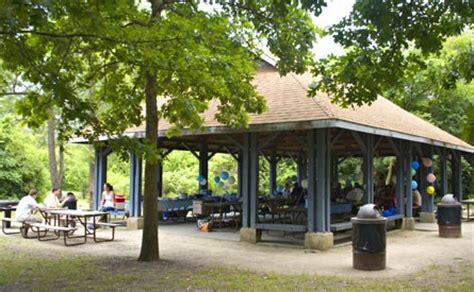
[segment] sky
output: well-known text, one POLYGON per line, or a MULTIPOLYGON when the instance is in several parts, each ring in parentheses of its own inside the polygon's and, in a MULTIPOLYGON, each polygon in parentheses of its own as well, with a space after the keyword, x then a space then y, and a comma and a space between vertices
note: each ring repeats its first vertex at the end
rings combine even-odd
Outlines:
MULTIPOLYGON (((327 5, 320 16, 316 17, 313 16, 313 20, 316 25, 322 28, 324 28, 334 24, 340 21, 344 17, 350 14, 352 7, 356 0, 328 0, 327 5)), ((319 59, 324 57, 331 53, 333 53, 337 55, 341 55, 343 53, 343 49, 338 45, 334 42, 331 36, 326 36, 325 38, 319 39, 314 48, 315 57, 319 59)), ((204 10, 211 10, 216 8, 211 8, 212 6, 204 3, 200 3, 200 8, 204 10)), ((148 7, 149 3, 143 0, 139 3, 144 7, 148 7)))
MULTIPOLYGON (((323 9, 323 13, 317 17, 313 17, 313 22, 318 26, 324 28, 334 24, 340 21, 344 17, 350 14, 353 5, 356 0, 329 0, 327 7, 323 9)), ((319 59, 326 56, 331 53, 338 55, 343 54, 343 49, 338 45, 334 42, 331 36, 326 36, 325 38, 319 39, 314 48, 315 57, 319 59)))

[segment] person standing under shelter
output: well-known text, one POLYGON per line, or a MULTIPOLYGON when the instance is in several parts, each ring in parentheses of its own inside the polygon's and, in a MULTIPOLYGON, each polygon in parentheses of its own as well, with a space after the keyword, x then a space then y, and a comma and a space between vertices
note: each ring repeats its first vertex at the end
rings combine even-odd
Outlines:
POLYGON ((17 207, 16 214, 16 219, 22 222, 37 223, 41 223, 42 219, 37 217, 33 215, 33 211, 40 210, 44 210, 44 206, 37 203, 36 200, 38 193, 35 189, 29 191, 28 195, 24 196, 20 201, 17 207))

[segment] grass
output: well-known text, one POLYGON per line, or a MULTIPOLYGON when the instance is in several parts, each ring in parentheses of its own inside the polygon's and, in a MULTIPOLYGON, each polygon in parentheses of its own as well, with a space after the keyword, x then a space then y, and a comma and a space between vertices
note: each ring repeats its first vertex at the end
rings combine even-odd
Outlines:
POLYGON ((408 277, 393 279, 370 279, 350 278, 342 276, 295 275, 285 275, 273 273, 260 273, 224 267, 199 267, 181 266, 173 262, 141 263, 131 258, 118 257, 110 258, 74 255, 74 248, 53 248, 47 243, 39 243, 34 240, 26 240, 13 236, 8 237, 2 236, 0 240, 0 290, 40 290, 44 291, 57 290, 75 291, 80 290, 222 290, 266 291, 309 290, 340 291, 364 291, 423 290, 470 291, 474 284, 472 263, 464 260, 449 266, 431 266, 408 277))

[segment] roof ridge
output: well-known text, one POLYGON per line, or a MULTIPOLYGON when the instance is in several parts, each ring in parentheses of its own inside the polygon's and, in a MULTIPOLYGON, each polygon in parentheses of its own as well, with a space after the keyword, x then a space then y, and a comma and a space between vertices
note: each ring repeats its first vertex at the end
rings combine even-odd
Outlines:
MULTIPOLYGON (((317 100, 313 97, 315 96, 310 96, 310 97, 315 104, 329 117, 327 118, 334 118, 335 116, 331 109, 324 106, 317 100)), ((296 76, 297 76, 297 74, 291 73, 290 74, 295 80, 303 89, 303 90, 308 91, 308 88, 304 85, 301 82, 296 76)))

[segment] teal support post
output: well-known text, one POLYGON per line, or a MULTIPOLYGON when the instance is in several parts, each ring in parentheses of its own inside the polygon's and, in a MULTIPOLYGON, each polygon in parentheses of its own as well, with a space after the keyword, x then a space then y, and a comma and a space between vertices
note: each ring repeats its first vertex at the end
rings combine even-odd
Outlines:
POLYGON ((94 185, 93 202, 93 206, 96 211, 100 207, 100 203, 103 185, 106 183, 107 177, 107 157, 111 152, 111 148, 107 147, 101 147, 95 149, 95 153, 94 176, 94 185))
POLYGON ((413 200, 411 184, 412 180, 411 170, 412 154, 412 146, 410 142, 407 142, 404 149, 405 153, 404 169, 405 183, 406 208, 406 217, 411 218, 413 217, 413 200))
POLYGON ((130 204, 130 217, 137 217, 141 216, 141 198, 142 176, 142 159, 138 156, 131 150, 130 157, 130 200, 129 198, 130 204))
POLYGON ((258 143, 258 133, 251 133, 250 136, 250 193, 250 227, 255 228, 257 223, 258 215, 258 196, 259 174, 259 166, 258 143))
POLYGON ((242 227, 246 228, 250 227, 250 167, 250 134, 245 132, 243 141, 242 158, 242 195, 241 193, 242 199, 242 227))

